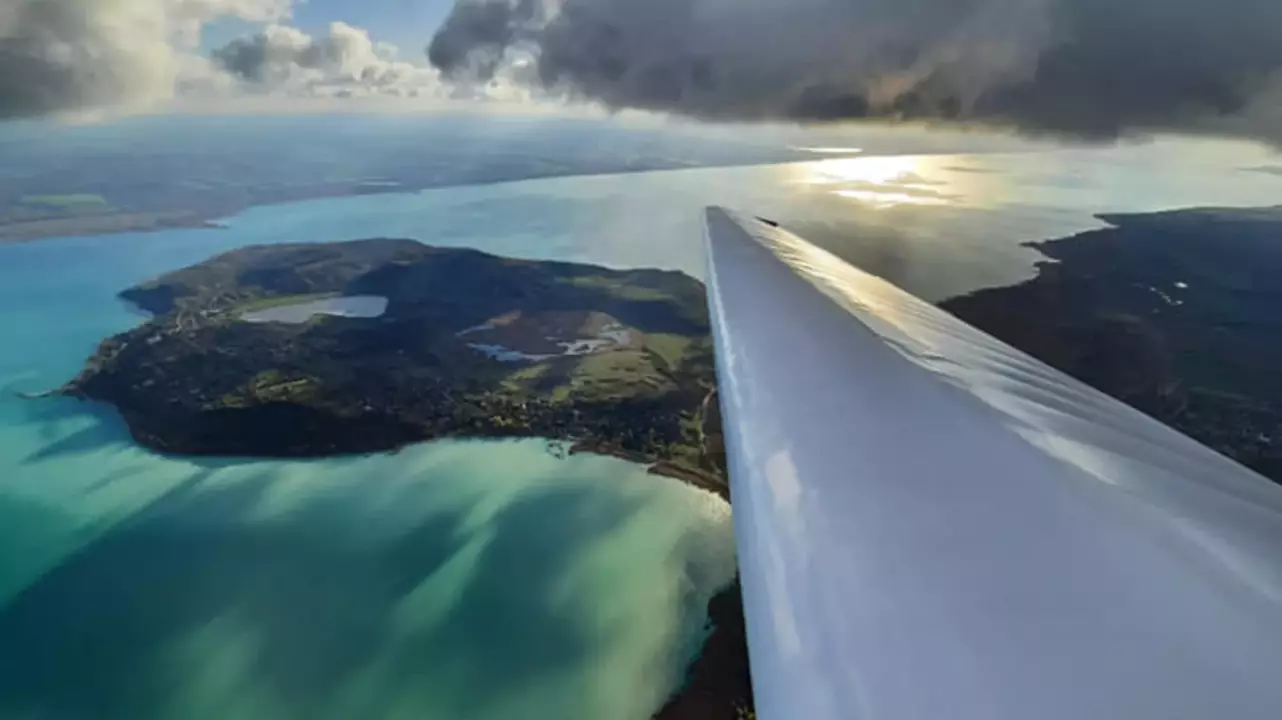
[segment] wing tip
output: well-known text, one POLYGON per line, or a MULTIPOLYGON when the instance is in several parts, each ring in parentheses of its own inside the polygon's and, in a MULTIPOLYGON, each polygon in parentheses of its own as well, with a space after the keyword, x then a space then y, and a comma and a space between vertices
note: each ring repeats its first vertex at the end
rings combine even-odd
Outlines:
POLYGON ((778 229, 782 225, 777 221, 759 216, 748 216, 721 206, 706 206, 705 211, 705 220, 710 225, 722 222, 729 222, 747 231, 754 225, 763 225, 778 229))

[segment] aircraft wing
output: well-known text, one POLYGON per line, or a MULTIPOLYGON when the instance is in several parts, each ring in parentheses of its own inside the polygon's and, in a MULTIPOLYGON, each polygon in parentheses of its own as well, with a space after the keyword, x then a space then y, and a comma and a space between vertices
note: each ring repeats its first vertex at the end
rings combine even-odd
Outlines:
POLYGON ((1282 487, 783 230, 715 208, 707 216, 709 283, 757 713, 762 720, 1075 720, 1278 719, 1282 705, 1282 487))

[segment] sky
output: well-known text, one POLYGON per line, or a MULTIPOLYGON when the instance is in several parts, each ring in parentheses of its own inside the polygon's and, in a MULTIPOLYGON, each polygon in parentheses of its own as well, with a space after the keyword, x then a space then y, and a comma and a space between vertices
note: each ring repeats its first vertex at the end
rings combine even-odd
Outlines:
POLYGON ((403 53, 423 53, 434 32, 444 20, 452 5, 451 0, 310 0, 294 9, 294 24, 308 32, 321 33, 331 22, 340 21, 369 30, 372 36, 400 47, 403 53))
MULTIPOLYGON (((396 47, 398 59, 426 66, 426 48, 435 30, 442 25, 452 5, 451 0, 304 0, 295 2, 287 24, 313 37, 324 36, 335 21, 366 31, 373 42, 385 43, 396 47)), ((262 23, 249 21, 233 16, 224 16, 208 23, 200 34, 199 52, 211 54, 240 38, 252 35, 262 29, 262 23)))
MULTIPOLYGON (((442 24, 452 5, 451 0, 310 0, 294 8, 292 24, 309 33, 322 33, 332 22, 340 21, 369 30, 372 36, 397 45, 404 52, 423 52, 436 29, 442 24)), ((258 29, 258 24, 231 17, 227 17, 210 23, 202 35, 202 47, 208 51, 224 45, 238 37, 251 33, 258 29)))
POLYGON ((250 101, 302 105, 310 101, 387 102, 424 109, 466 104, 484 109, 538 108, 627 110, 713 122, 820 123, 866 122, 988 126, 1024 134, 1098 140, 1168 132, 1242 137, 1282 146, 1282 2, 1273 0, 581 0, 3 0, 0 4, 0 119, 164 110, 185 105, 231 108, 250 101))

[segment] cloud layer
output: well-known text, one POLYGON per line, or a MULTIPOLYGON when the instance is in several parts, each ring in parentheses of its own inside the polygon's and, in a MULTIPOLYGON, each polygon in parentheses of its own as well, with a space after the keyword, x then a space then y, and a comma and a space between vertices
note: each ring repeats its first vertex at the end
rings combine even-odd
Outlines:
POLYGON ((524 79, 545 89, 615 107, 668 111, 712 119, 832 120, 867 117, 975 121, 1037 131, 1100 137, 1149 130, 1220 131, 1282 141, 1282 3, 1277 0, 644 0, 458 0, 428 49, 431 62, 454 79, 482 81, 504 68, 513 54, 535 58, 524 79))
POLYGON ((448 91, 421 56, 415 64, 398 59, 395 46, 375 42, 365 30, 338 22, 316 37, 280 23, 289 17, 293 0, 0 0, 0 120, 64 113, 77 113, 145 107, 181 96, 192 101, 213 100, 221 104, 242 95, 333 98, 383 96, 440 98, 448 91), (262 31, 233 41, 207 56, 198 52, 201 30, 211 21, 228 16, 264 25, 262 31))
POLYGON ((170 96, 179 77, 189 70, 199 72, 200 62, 186 53, 197 44, 201 27, 212 19, 227 16, 262 22, 284 18, 289 11, 289 0, 0 0, 0 119, 150 102, 170 96))

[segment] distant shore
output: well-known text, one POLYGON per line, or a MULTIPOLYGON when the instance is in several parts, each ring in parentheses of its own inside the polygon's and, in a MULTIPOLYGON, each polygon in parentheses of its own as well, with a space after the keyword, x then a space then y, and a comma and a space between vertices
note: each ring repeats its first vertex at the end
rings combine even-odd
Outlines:
POLYGON ((362 183, 340 188, 302 189, 277 196, 218 205, 204 210, 177 208, 152 211, 132 211, 9 222, 0 221, 0 245, 22 243, 54 238, 107 235, 189 228, 198 229, 221 229, 225 227, 220 221, 242 213, 252 208, 328 199, 390 194, 414 194, 430 190, 464 187, 479 187, 510 183, 578 177, 589 177, 721 168, 751 167, 806 162, 807 158, 799 157, 794 159, 755 161, 709 165, 677 165, 614 169, 565 173, 530 174, 520 177, 471 180, 463 182, 433 184, 379 183, 362 183))
POLYGON ((226 227, 210 218, 179 213, 121 213, 98 216, 61 218, 27 221, 0 225, 0 245, 25 243, 61 237, 107 235, 140 232, 157 232, 174 229, 222 229, 226 227))

